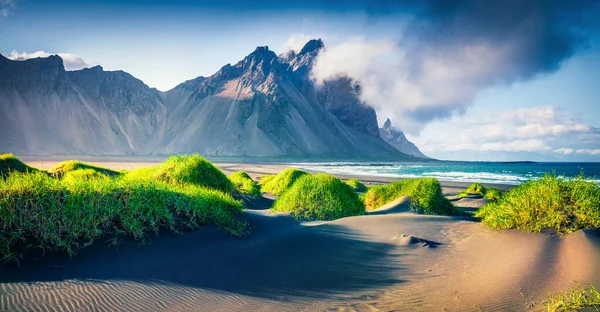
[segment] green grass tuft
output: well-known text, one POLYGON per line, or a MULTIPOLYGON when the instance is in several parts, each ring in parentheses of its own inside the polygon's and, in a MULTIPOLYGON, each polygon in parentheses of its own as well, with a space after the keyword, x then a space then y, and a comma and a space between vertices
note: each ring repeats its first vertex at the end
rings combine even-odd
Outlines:
POLYGON ((272 208, 273 211, 286 212, 291 212, 294 218, 304 220, 333 220, 349 216, 359 215, 364 213, 364 206, 353 189, 339 179, 331 175, 325 174, 319 174, 313 175, 307 174, 303 174, 295 183, 276 200, 272 208))
POLYGON ((66 174, 73 171, 80 170, 91 170, 96 172, 102 174, 109 176, 116 176, 120 175, 120 172, 101 167, 86 163, 76 160, 68 160, 60 163, 54 166, 50 171, 51 174, 57 177, 61 178, 66 174))
POLYGON ((586 228, 600 228, 600 186, 592 182, 587 181, 582 177, 571 179, 563 179, 549 174, 540 179, 528 181, 512 189, 504 194, 499 201, 488 203, 476 212, 475 216, 481 218, 482 222, 493 229, 517 229, 527 232, 540 232, 550 230, 559 233, 569 233, 586 228))
POLYGON ((272 178, 267 182, 263 185, 262 190, 276 195, 280 195, 284 193, 288 189, 301 177, 308 174, 308 173, 295 168, 289 168, 284 170, 272 178))
POLYGON ((29 166, 24 163, 12 154, 0 154, 0 178, 8 176, 12 172, 36 172, 40 170, 29 166))
POLYGON ((163 163, 153 167, 149 167, 133 170, 125 175, 125 179, 146 179, 159 180, 173 185, 187 183, 218 190, 228 193, 232 193, 235 189, 233 185, 223 172, 206 159, 196 154, 192 155, 183 155, 171 156, 163 163))
POLYGON ((578 289, 571 289, 570 291, 557 295, 550 295, 547 304, 547 311, 551 312, 562 311, 576 311, 589 308, 590 312, 592 307, 596 311, 600 310, 600 292, 594 287, 596 286, 590 284, 590 286, 587 290, 582 287, 578 289))
POLYGON ((462 198, 466 197, 470 195, 470 193, 469 193, 465 190, 462 191, 457 194, 457 198, 462 198))
POLYGON ((349 185, 351 187, 357 192, 359 192, 363 193, 367 191, 367 187, 362 183, 356 179, 350 179, 345 181, 345 183, 349 185))
POLYGON ((228 176, 229 179, 234 185, 239 192, 253 196, 260 197, 262 194, 259 186, 246 172, 242 171, 237 171, 228 176))
POLYGON ((480 183, 477 182, 472 184, 465 190, 469 193, 472 194, 476 194, 483 195, 485 194, 487 189, 480 183))
POLYGON ((493 188, 488 188, 485 193, 484 196, 484 198, 490 199, 492 201, 496 201, 500 200, 502 196, 502 192, 500 190, 493 188))
POLYGON ((439 182, 433 178, 420 178, 418 179, 407 179, 394 182, 384 186, 374 186, 370 188, 364 196, 365 207, 369 210, 374 210, 385 204, 403 196, 408 196, 411 201, 411 211, 432 215, 466 215, 463 211, 457 208, 444 197, 439 182))
POLYGON ((493 201, 497 201, 502 197, 502 193, 498 189, 492 188, 485 188, 482 184, 478 183, 472 183, 466 190, 462 191, 457 194, 457 198, 461 198, 466 197, 470 195, 480 195, 484 197, 493 201))
POLYGON ((258 184, 261 186, 263 186, 270 181, 276 176, 272 174, 266 174, 260 177, 259 178, 258 184))
POLYGON ((142 242, 146 241, 149 233, 165 229, 179 233, 187 229, 194 229, 205 224, 211 224, 234 236, 242 235, 248 231, 248 223, 241 217, 242 204, 233 198, 230 193, 200 185, 214 185, 214 181, 202 183, 192 179, 179 183, 154 178, 155 167, 138 171, 135 175, 109 176, 93 169, 80 169, 69 171, 59 180, 42 172, 12 173, 3 181, 0 191, 0 263, 18 259, 29 248, 37 248, 47 251, 64 251, 71 255, 101 238, 131 237, 142 242))
POLYGON ((69 171, 62 177, 63 183, 68 184, 85 183, 89 180, 105 180, 110 178, 109 176, 98 171, 91 169, 79 169, 77 170, 69 171))
POLYGON ((460 192, 457 196, 459 198, 465 197, 469 195, 479 195, 484 196, 486 193, 487 189, 481 184, 477 182, 472 184, 465 190, 460 192))

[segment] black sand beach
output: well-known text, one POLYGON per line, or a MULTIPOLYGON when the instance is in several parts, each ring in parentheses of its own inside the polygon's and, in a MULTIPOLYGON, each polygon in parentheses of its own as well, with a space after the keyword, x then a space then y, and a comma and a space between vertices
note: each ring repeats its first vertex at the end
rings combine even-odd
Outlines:
MULTIPOLYGON (((116 248, 100 241, 82 250, 72 259, 62 253, 28 257, 19 263, 0 267, 0 311, 38 310, 81 311, 261 311, 265 310, 354 311, 440 311, 503 311, 544 310, 548 292, 564 291, 579 284, 600 283, 600 231, 584 230, 563 237, 540 234, 527 234, 511 230, 493 231, 468 218, 418 215, 408 212, 407 200, 399 199, 367 215, 345 218, 329 222, 299 222, 284 214, 273 215, 268 209, 272 200, 264 199, 245 211, 252 230, 249 235, 239 238, 229 237, 209 226, 180 236, 166 233, 151 236, 150 244, 143 246, 124 239, 116 248)), ((456 206, 479 207, 485 200, 469 198, 456 201, 456 206)), ((458 187, 444 185, 448 196, 458 187)))

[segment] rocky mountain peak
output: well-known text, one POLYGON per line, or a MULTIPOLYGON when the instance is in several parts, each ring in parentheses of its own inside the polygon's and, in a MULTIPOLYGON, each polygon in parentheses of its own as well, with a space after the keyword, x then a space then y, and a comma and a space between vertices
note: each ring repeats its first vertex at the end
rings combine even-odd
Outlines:
POLYGON ((323 42, 320 38, 318 39, 313 39, 307 42, 298 54, 299 55, 305 54, 308 53, 317 52, 324 48, 324 44, 323 42))
POLYGON ((412 142, 408 140, 403 132, 399 130, 394 130, 390 119, 386 117, 386 120, 383 125, 379 130, 380 136, 383 140, 403 153, 422 158, 429 158, 423 154, 412 142))
POLYGON ((236 67, 240 67, 253 73, 258 73, 267 76, 276 65, 279 64, 277 55, 266 46, 259 46, 254 51, 244 58, 245 59, 237 64, 236 63, 236 67))
POLYGON ((391 126, 391 122, 389 118, 386 118, 386 120, 383 125, 382 129, 387 132, 390 132, 392 130, 391 126))
POLYGON ((301 76, 302 76, 308 73, 312 67, 313 64, 316 57, 319 53, 324 47, 324 42, 320 39, 312 39, 306 43, 299 53, 296 55, 293 51, 286 57, 289 59, 289 63, 293 71, 299 71, 301 76))
POLYGON ((274 59, 277 59, 277 56, 273 51, 269 50, 268 46, 259 46, 243 60, 246 62, 249 61, 264 61, 269 62, 274 59))

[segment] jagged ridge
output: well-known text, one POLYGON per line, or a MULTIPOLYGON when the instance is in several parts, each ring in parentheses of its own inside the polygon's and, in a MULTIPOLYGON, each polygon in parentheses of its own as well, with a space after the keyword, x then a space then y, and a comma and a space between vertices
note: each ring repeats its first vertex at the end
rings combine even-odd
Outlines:
POLYGON ((389 118, 387 118, 382 128, 379 129, 379 132, 382 139, 403 153, 417 157, 422 158, 429 158, 422 153, 417 147, 414 143, 410 142, 402 131, 397 131, 393 129, 392 124, 389 118))
POLYGON ((235 65, 227 64, 211 77, 200 77, 187 81, 164 93, 147 86, 141 81, 122 71, 104 71, 100 66, 76 71, 65 71, 60 56, 22 61, 12 61, 0 56, 0 111, 0 151, 23 154, 155 155, 196 152, 210 156, 264 156, 331 157, 404 160, 408 158, 384 142, 379 136, 375 111, 358 100, 358 89, 350 79, 344 78, 328 82, 322 87, 316 87, 309 77, 312 62, 323 45, 322 40, 312 40, 296 55, 278 56, 266 46, 257 49, 235 65))

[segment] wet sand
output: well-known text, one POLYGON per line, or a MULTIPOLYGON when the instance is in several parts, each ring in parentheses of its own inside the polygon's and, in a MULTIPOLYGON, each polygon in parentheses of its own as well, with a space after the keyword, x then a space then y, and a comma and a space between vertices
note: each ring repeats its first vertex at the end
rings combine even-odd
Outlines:
MULTIPOLYGON (((243 238, 231 238, 208 226, 179 236, 168 233, 153 236, 150 244, 143 247, 125 239, 116 249, 98 241, 71 259, 60 253, 24 259, 19 265, 0 266, 0 310, 123 311, 295 311, 299 310, 318 311, 542 311, 548 294, 591 283, 600 284, 600 230, 579 231, 563 237, 540 234, 527 234, 512 230, 493 231, 470 219, 454 217, 417 215, 409 212, 406 199, 401 198, 367 215, 339 219, 335 221, 301 223, 284 214, 272 215, 268 209, 273 201, 264 199, 245 212, 253 231, 243 238)), ((467 198, 454 201, 457 206, 478 208, 486 201, 480 198, 467 198)), ((249 173, 254 176, 277 168, 256 165, 249 173)), ((463 188, 445 184, 444 192, 450 197, 463 188)), ((219 164, 224 171, 235 170, 247 165, 219 164)))

